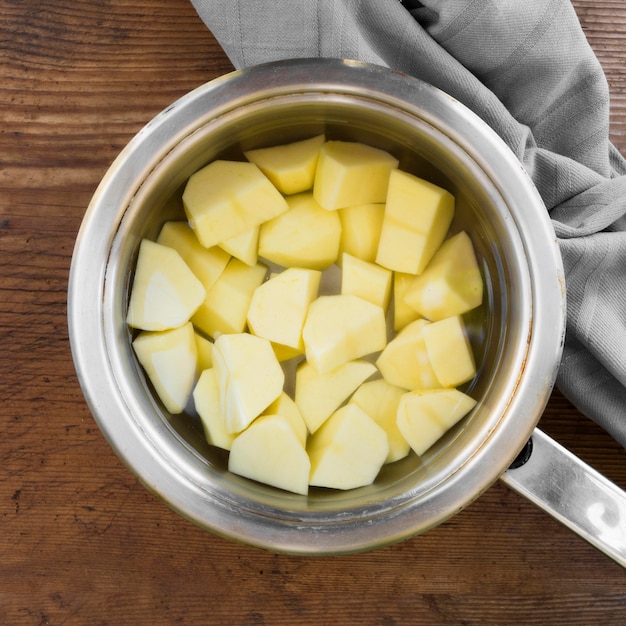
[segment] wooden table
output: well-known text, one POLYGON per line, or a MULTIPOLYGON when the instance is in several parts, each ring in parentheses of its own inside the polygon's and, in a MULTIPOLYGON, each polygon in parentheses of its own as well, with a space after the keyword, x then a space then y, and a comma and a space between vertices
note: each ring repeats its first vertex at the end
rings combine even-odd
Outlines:
MULTIPOLYGON (((0 625, 153 624, 446 624, 622 624, 626 618, 626 575, 622 568, 499 482, 462 513, 423 536, 372 553, 334 558, 306 558, 276 555, 225 541, 188 523, 147 492, 125 468, 106 443, 85 405, 72 365, 66 326, 66 284, 75 236, 92 193, 108 166, 127 141, 158 111, 189 90, 232 69, 230 63, 187 0, 155 0, 90 2, 86 0, 0 0, 0 266, 0 401, 0 625)), ((588 37, 606 70, 612 93, 612 140, 626 154, 626 3, 622 0, 577 0, 575 4, 588 37)), ((626 452, 555 392, 540 426, 622 487, 626 489, 626 452)))

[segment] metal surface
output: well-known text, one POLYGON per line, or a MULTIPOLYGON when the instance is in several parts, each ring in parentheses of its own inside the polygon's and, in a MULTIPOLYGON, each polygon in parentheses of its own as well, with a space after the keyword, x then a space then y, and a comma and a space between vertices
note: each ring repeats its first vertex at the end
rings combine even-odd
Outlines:
POLYGON ((613 559, 622 566, 626 568, 626 493, 606 478, 540 430, 536 428, 531 439, 531 448, 529 458, 517 468, 507 470, 501 480, 508 486, 527 498, 613 559))
POLYGON ((539 195, 515 156, 487 125, 449 96, 426 84, 383 68, 336 60, 301 60, 272 64, 236 72, 192 91, 150 122, 121 153, 99 186, 87 211, 76 244, 69 282, 68 317, 72 352, 82 389, 96 421, 117 454, 151 491, 192 522, 231 539, 276 551, 304 554, 337 554, 372 549, 428 530, 468 505, 503 474, 533 431, 551 393, 561 353, 565 322, 564 276, 553 230, 539 195), (366 142, 389 150, 399 157, 401 166, 448 188, 458 199, 454 228, 468 230, 480 258, 488 290, 480 316, 471 320, 480 371, 469 392, 479 401, 475 410, 420 458, 413 456, 385 467, 374 485, 346 492, 313 489, 307 498, 283 492, 229 474, 225 454, 208 446, 198 423, 189 417, 169 415, 152 394, 134 358, 125 319, 129 285, 140 239, 155 236, 164 220, 181 217, 180 192, 190 174, 216 157, 237 157, 243 150, 318 134, 366 142))

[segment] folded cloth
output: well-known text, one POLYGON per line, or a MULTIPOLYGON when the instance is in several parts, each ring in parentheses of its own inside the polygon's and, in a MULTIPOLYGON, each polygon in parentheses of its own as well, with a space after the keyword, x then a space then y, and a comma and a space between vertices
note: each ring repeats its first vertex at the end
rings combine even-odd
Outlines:
POLYGON ((454 96, 486 121, 504 140, 527 169, 541 195, 553 221, 565 267, 568 308, 566 340, 556 386, 583 413, 597 422, 626 448, 626 161, 609 140, 609 94, 604 72, 585 38, 570 0, 346 0, 288 0, 191 0, 197 11, 237 68, 279 59, 313 57, 349 58, 386 66, 422 79, 454 96))

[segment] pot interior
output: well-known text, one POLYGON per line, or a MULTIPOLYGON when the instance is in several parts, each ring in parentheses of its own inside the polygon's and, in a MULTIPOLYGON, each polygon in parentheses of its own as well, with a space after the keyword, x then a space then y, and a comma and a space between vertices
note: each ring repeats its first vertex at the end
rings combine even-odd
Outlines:
POLYGON ((154 428, 168 445, 163 457, 184 472, 189 459, 204 470, 205 488, 251 511, 261 508, 268 516, 341 516, 348 520, 402 505, 406 500, 426 499, 442 487, 478 452, 505 415, 523 368, 530 329, 532 303, 526 258, 503 194, 477 159, 455 140, 454 134, 393 106, 361 95, 310 92, 278 96, 250 102, 202 123, 163 158, 146 176, 121 218, 107 267, 105 297, 110 303, 111 318, 108 330, 108 349, 122 394, 134 396, 136 420, 147 432, 154 428), (124 321, 139 241, 144 237, 155 239, 164 221, 184 218, 181 197, 186 180, 195 171, 216 158, 241 159, 243 150, 290 142, 322 133, 328 138, 363 142, 389 151, 400 160, 400 168, 447 188, 457 199, 452 231, 466 230, 473 241, 486 286, 483 305, 466 316, 479 374, 462 389, 478 400, 477 408, 419 458, 413 452, 406 458, 384 467, 373 485, 345 492, 312 488, 308 497, 287 493, 228 473, 226 453, 207 444, 198 418, 190 414, 171 415, 160 405, 135 358, 131 347, 132 335, 124 321))

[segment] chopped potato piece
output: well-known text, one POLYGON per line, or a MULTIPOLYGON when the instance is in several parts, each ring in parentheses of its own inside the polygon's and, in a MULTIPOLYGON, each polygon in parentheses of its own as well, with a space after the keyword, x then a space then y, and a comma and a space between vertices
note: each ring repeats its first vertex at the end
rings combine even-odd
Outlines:
POLYGON ((341 293, 355 295, 375 304, 386 311, 390 303, 392 283, 392 271, 377 265, 360 259, 344 252, 342 256, 342 272, 341 293))
POLYGON ((193 398, 196 411, 201 419, 207 443, 230 451, 235 435, 226 431, 224 420, 221 407, 219 384, 213 369, 209 368, 203 371, 193 391, 193 398))
POLYGON ((340 253, 347 253, 368 262, 375 262, 385 208, 384 203, 373 203, 369 204, 352 206, 337 210, 341 223, 342 229, 340 247, 340 253))
POLYGON ((245 331, 247 314, 254 291, 264 281, 267 271, 267 267, 260 263, 251 267, 236 258, 232 258, 223 273, 207 293, 203 303, 192 317, 192 322, 197 328, 210 337, 214 338, 220 333, 239 333, 245 331))
POLYGON ((258 260, 258 244, 260 229, 258 225, 236 236, 226 240, 218 244, 219 248, 250 266, 256 265, 258 260))
POLYGON ((397 415, 397 424, 400 431, 416 454, 421 455, 429 448, 449 429, 474 408, 476 401, 462 392, 455 389, 440 389, 427 391, 415 391, 407 393, 400 399, 397 415))
POLYGON ((453 218, 455 201, 454 196, 444 189, 409 173, 399 170, 392 170, 389 180, 389 186, 384 217, 376 260, 378 264, 395 271, 416 274, 421 273, 445 238, 453 218))
POLYGON ((172 414, 182 413, 186 406, 190 397, 196 377, 197 359, 197 351, 192 324, 189 322, 177 328, 164 331, 143 331, 134 340, 132 345, 138 359, 165 407, 172 414))
POLYGON ((403 389, 392 385, 383 379, 377 379, 365 382, 359 387, 350 399, 350 403, 356 404, 376 422, 386 433, 388 438, 389 450, 385 463, 391 463, 407 456, 410 450, 410 446, 397 427, 396 417, 400 398, 407 392, 403 389))
POLYGON ((309 432, 314 433, 337 408, 368 378, 376 372, 376 367, 367 361, 357 360, 345 363, 326 373, 321 374, 309 363, 305 361, 298 366, 296 374, 295 401, 308 428, 309 432))
POLYGON ((220 335, 214 343, 213 356, 214 368, 220 391, 220 400, 227 433, 237 433, 244 429, 270 405, 283 392, 284 374, 268 340, 245 333, 220 335))
POLYGON ((196 235, 187 222, 179 221, 168 221, 163 225, 156 241, 160 244, 175 249, 181 256, 185 262, 208 291, 224 270, 230 259, 230 255, 224 250, 216 246, 207 249, 199 243, 196 235))
POLYGON ((350 295, 330 295, 317 298, 310 306, 303 330, 303 337, 307 361, 320 373, 326 373, 342 364, 382 350, 386 343, 386 325, 384 312, 382 308, 356 296, 350 295))
POLYGON ((287 419, 279 415, 263 415, 256 420, 243 432, 236 437, 231 446, 228 467, 231 472, 282 489, 304 495, 308 493, 310 466, 309 457, 287 419))
POLYGON ((396 332, 400 331, 411 322, 421 317, 419 313, 405 302, 404 295, 412 283, 415 277, 414 275, 400 272, 394 272, 393 283, 393 321, 393 327, 396 332))
POLYGON ((263 414, 271 414, 283 416, 289 422, 302 445, 305 447, 309 432, 307 426, 297 405, 293 399, 288 394, 283 391, 279 397, 267 407, 263 414))
POLYGON ((244 154, 248 160, 256 164, 275 186, 285 195, 292 195, 312 189, 320 149, 325 140, 324 134, 307 139, 286 144, 246 151, 244 154))
POLYGON ((195 336, 198 358, 198 372, 200 373, 203 371, 212 367, 212 352, 213 346, 212 342, 195 331, 195 336))
POLYGON ((337 260, 341 234, 341 224, 337 213, 326 211, 316 202, 311 193, 302 193, 287 198, 289 210, 280 216, 265 223, 261 227, 259 241, 259 256, 284 267, 298 267, 319 270, 325 270, 337 260))
POLYGON ((313 190, 316 201, 326 210, 334 210, 356 205, 385 202, 390 172, 398 166, 399 161, 386 151, 357 142, 341 141, 328 141, 321 147, 313 190))
POLYGON ((176 328, 186 323, 200 306, 205 298, 206 290, 200 281, 189 268, 176 250, 145 239, 141 241, 126 319, 128 326, 144 330, 155 331, 176 328))
POLYGON ((199 170, 189 178, 182 197, 184 208, 190 223, 202 245, 208 248, 237 236, 287 211, 287 204, 282 195, 256 165, 248 162, 216 160, 199 170))
POLYGON ((476 374, 476 367, 473 353, 462 317, 454 316, 427 325, 423 331, 423 337, 428 357, 438 381, 445 387, 456 387, 472 379, 476 374))
POLYGON ((255 288, 247 314, 249 330, 254 334, 265 338, 276 344, 295 349, 301 353, 304 349, 302 331, 310 303, 317 297, 321 276, 320 271, 300 268, 289 268, 255 288))
POLYGON ((408 325, 388 343, 376 361, 377 366, 386 381, 393 385, 404 388, 406 390, 438 388, 442 387, 430 362, 424 338, 424 330, 430 323, 423 319, 418 319, 408 325))
POLYGON ((355 404, 349 404, 337 410, 310 438, 307 445, 311 466, 310 485, 344 490, 369 485, 374 481, 387 457, 389 449, 387 435, 383 429, 359 407, 355 404))
POLYGON ((422 315, 432 320, 438 320, 467 312, 477 307, 482 303, 483 293, 483 282, 471 240, 463 230, 444 242, 422 274, 414 279, 404 295, 405 302, 422 315))

